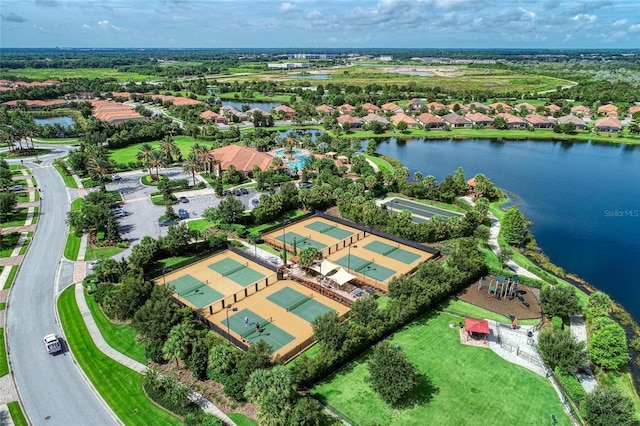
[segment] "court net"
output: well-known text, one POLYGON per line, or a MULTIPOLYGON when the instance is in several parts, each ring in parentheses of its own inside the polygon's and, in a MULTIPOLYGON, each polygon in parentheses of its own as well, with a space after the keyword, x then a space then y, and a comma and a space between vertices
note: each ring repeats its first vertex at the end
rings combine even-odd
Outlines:
POLYGON ((305 303, 310 300, 313 299, 313 294, 308 295, 310 296, 306 296, 297 301, 292 304, 286 309, 287 311, 288 312, 292 312, 291 311, 305 303))
POLYGON ((224 277, 230 275, 248 267, 249 265, 248 261, 247 263, 234 268, 221 274, 224 277))
POLYGON ((250 330, 243 333, 241 335, 242 338, 246 338, 257 331, 257 329, 263 330, 271 321, 272 323, 272 317, 269 317, 269 318, 256 324, 256 327, 251 329, 250 330))
POLYGON ((199 288, 205 286, 201 283, 197 283, 197 284, 190 286, 179 291, 174 288, 174 292, 180 296, 184 296, 190 293, 199 288))
POLYGON ((360 272, 366 268, 373 264, 373 261, 369 261, 355 268, 355 271, 360 272))
POLYGON ((332 230, 333 229, 337 228, 337 225, 331 225, 327 227, 319 231, 319 232, 323 234, 328 232, 332 230))
POLYGON ((388 249, 384 252, 381 254, 384 256, 386 256, 399 249, 400 249, 400 246, 398 245, 396 246, 394 246, 388 249))

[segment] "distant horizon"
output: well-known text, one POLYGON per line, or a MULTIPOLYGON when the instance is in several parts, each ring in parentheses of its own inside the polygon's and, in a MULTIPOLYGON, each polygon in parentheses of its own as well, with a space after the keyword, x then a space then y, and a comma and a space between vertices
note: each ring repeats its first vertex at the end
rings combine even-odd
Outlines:
POLYGON ((552 51, 556 52, 569 51, 591 51, 595 52, 612 51, 628 51, 640 53, 640 47, 630 47, 626 48, 622 47, 610 48, 586 47, 490 47, 486 48, 480 47, 351 47, 347 46, 343 47, 174 47, 147 47, 143 46, 115 47, 71 46, 58 46, 50 47, 46 46, 32 47, 0 46, 0 51, 3 50, 206 50, 255 51, 265 50, 268 51, 282 51, 301 52, 305 50, 320 51, 338 51, 343 52, 351 50, 378 51, 405 51, 409 50, 416 51, 500 51, 552 51))
POLYGON ((511 0, 507 2, 491 2, 471 0, 300 0, 166 0, 155 2, 120 0, 2 0, 0 44, 14 48, 54 48, 58 46, 85 48, 120 48, 124 46, 147 48, 196 48, 203 45, 213 45, 231 49, 247 46, 283 48, 295 43, 306 48, 390 48, 421 49, 426 45, 438 45, 432 49, 476 49, 494 48, 497 43, 504 49, 584 49, 636 49, 640 44, 640 18, 637 0, 511 0))

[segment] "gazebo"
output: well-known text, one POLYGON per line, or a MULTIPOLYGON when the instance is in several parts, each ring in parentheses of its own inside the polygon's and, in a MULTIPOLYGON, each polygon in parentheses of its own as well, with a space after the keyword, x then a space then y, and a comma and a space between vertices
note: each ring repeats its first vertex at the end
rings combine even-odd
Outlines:
POLYGON ((467 341, 470 337, 475 339, 480 338, 484 339, 486 341, 490 332, 489 326, 487 320, 474 319, 470 318, 465 318, 465 328, 467 332, 467 341))

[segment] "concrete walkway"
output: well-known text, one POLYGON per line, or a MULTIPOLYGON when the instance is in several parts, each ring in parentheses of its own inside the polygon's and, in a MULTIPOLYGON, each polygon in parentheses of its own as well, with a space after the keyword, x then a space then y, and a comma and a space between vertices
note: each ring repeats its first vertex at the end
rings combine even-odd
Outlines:
MULTIPOLYGON (((147 371, 148 367, 126 356, 109 346, 102 336, 89 309, 84 296, 84 289, 81 283, 75 283, 75 296, 78 307, 93 341, 100 351, 115 361, 130 368, 142 374, 147 371)), ((211 414, 221 419, 226 424, 235 425, 229 417, 211 402, 195 391, 190 391, 189 398, 200 406, 204 412, 211 414)))
MULTIPOLYGON (((580 315, 581 316, 569 316, 570 324, 570 331, 577 341, 583 342, 587 345, 587 332, 584 317, 580 315)), ((581 373, 577 373, 576 376, 584 389, 588 394, 594 391, 598 384, 593 375, 581 373)), ((587 362, 584 369, 589 372, 592 370, 590 368, 587 362)))

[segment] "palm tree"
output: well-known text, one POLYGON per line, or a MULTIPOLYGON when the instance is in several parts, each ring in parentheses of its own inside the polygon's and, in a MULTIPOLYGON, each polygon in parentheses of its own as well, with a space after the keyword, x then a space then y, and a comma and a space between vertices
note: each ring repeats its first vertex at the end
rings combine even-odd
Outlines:
POLYGON ((112 172, 112 163, 103 147, 94 147, 88 151, 87 154, 88 155, 87 170, 92 179, 100 181, 102 190, 106 191, 105 183, 106 179, 112 172))
POLYGON ((284 166, 284 162, 282 158, 280 157, 274 157, 272 161, 272 165, 276 170, 280 169, 284 166))
POLYGON ((137 160, 141 161, 149 170, 150 175, 151 175, 150 164, 149 166, 149 161, 151 154, 154 150, 151 144, 147 143, 143 143, 140 147, 136 156, 137 160))
POLYGON ((193 179, 193 184, 195 187, 195 176, 197 171, 198 173, 200 167, 198 158, 194 152, 188 154, 183 167, 184 172, 192 175, 193 179))
POLYGON ((421 172, 417 171, 415 173, 414 171, 413 178, 414 182, 419 183, 423 180, 423 175, 421 172))
POLYGON ((175 359, 177 369, 179 366, 178 361, 188 353, 188 345, 193 333, 193 329, 189 324, 181 323, 174 326, 170 331, 162 349, 163 357, 167 360, 175 359))
POLYGON ((176 160, 180 154, 180 150, 171 135, 166 135, 163 139, 160 144, 159 150, 163 155, 167 164, 171 164, 174 163, 174 156, 176 160))
POLYGON ((149 167, 150 168, 154 167, 156 170, 156 181, 159 181, 159 168, 165 165, 163 156, 159 151, 155 149, 151 151, 148 161, 149 167))

